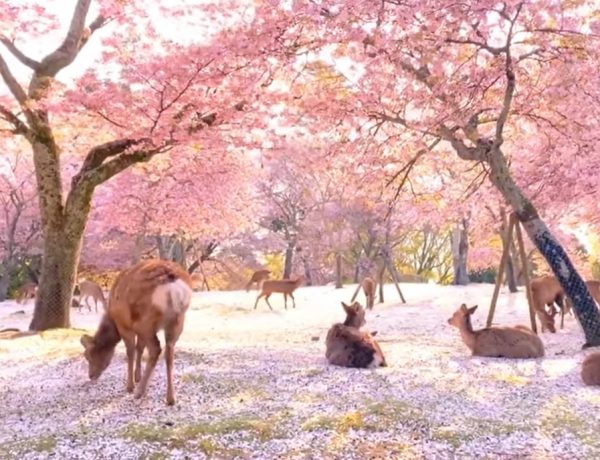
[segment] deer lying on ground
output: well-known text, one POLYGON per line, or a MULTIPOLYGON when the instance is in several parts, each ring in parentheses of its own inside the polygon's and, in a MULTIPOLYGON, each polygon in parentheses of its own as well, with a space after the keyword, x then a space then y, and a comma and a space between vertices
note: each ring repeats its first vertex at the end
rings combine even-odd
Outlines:
POLYGON ((16 295, 15 299, 18 304, 22 304, 26 302, 29 298, 35 298, 37 291, 37 284, 33 282, 26 282, 18 289, 16 295))
POLYGON ((173 262, 161 260, 146 260, 122 272, 117 278, 110 292, 108 307, 94 336, 84 335, 81 340, 89 366, 89 378, 95 381, 108 366, 113 356, 116 345, 122 338, 125 344, 127 356, 127 392, 134 391, 134 381, 138 384, 135 399, 145 396, 148 383, 161 352, 161 348, 157 333, 160 329, 164 329, 165 341, 165 355, 167 374, 167 405, 173 405, 175 401, 173 386, 173 362, 175 345, 183 329, 185 315, 191 300, 192 292, 190 275, 182 267, 173 262), (148 349, 148 358, 143 377, 141 373, 141 361, 144 348, 148 349))
POLYGON ((287 296, 289 295, 293 301, 293 308, 295 308, 295 299, 292 293, 304 282, 305 276, 301 275, 295 279, 271 280, 265 280, 259 285, 260 289, 260 292, 256 299, 254 308, 255 310, 261 297, 265 297, 266 302, 271 310, 273 310, 269 300, 272 293, 283 293, 285 305, 285 309, 287 309, 287 296))
POLYGON ((366 300, 366 305, 368 309, 372 309, 374 305, 376 291, 377 283, 373 279, 369 277, 365 277, 362 282, 361 286, 365 294, 366 300))
POLYGON ((246 291, 249 291, 252 285, 252 284, 256 283, 258 288, 260 289, 260 285, 262 281, 267 280, 269 277, 271 272, 270 271, 265 269, 266 270, 259 270, 255 271, 246 286, 246 291))
POLYGON ((356 302, 349 306, 342 301, 342 306, 347 315, 344 323, 338 323, 333 325, 329 330, 326 339, 326 357, 329 363, 334 365, 346 367, 363 368, 383 367, 387 365, 385 358, 378 344, 370 333, 359 330, 365 323, 365 311, 360 303, 356 302))
POLYGON ((478 306, 468 308, 463 303, 448 321, 449 324, 458 328, 464 343, 471 351, 473 356, 515 358, 515 359, 528 358, 536 358, 544 356, 544 348, 541 339, 527 327, 521 325, 512 327, 491 327, 474 331, 471 322, 471 316, 478 306))
POLYGON ((592 353, 585 357, 582 364, 581 375, 584 384, 589 385, 600 385, 600 353, 592 353))
POLYGON ((530 281, 530 287, 534 310, 541 324, 542 332, 548 329, 552 334, 556 332, 554 321, 554 317, 556 313, 554 306, 555 302, 563 313, 562 314, 561 328, 564 324, 564 312, 565 308, 564 301, 565 296, 563 290, 558 281, 554 276, 548 275, 536 278, 530 281), (546 311, 546 306, 550 307, 550 312, 546 311))
POLYGON ((85 298, 85 304, 88 308, 88 312, 92 310, 89 301, 90 297, 93 298, 95 307, 95 312, 99 311, 98 310, 98 304, 100 300, 105 311, 106 309, 106 300, 103 293, 102 288, 96 283, 92 281, 86 280, 81 280, 78 285, 80 294, 78 303, 80 312, 83 307, 83 301, 85 298))

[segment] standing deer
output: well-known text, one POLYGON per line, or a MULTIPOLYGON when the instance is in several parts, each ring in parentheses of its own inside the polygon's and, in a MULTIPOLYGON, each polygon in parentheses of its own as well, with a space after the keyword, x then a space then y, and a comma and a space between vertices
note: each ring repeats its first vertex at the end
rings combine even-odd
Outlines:
POLYGON ((263 269, 262 270, 258 270, 254 272, 252 276, 246 286, 246 291, 249 291, 253 283, 256 283, 258 288, 260 289, 260 285, 262 281, 267 280, 269 277, 271 272, 269 270, 263 269))
POLYGON ((98 310, 98 304, 100 300, 105 311, 106 309, 106 301, 101 287, 96 283, 92 281, 86 280, 81 280, 78 285, 80 294, 79 297, 79 312, 83 307, 83 300, 85 297, 85 303, 91 313, 91 306, 89 303, 90 296, 94 300, 95 312, 99 311, 98 310))
POLYGON ((383 367, 387 366, 385 358, 378 344, 373 337, 373 335, 359 329, 366 324, 365 317, 365 311, 360 303, 356 302, 349 306, 342 301, 342 306, 347 315, 344 323, 336 323, 329 329, 326 340, 326 357, 330 364, 346 367, 362 368, 383 367))
POLYGON ((361 286, 365 294, 366 300, 366 305, 368 309, 372 309, 374 305, 376 289, 377 285, 376 281, 369 277, 365 277, 362 282, 361 286))
POLYGON ((156 333, 163 328, 165 339, 165 356, 167 372, 167 405, 173 405, 175 401, 173 386, 173 362, 175 345, 183 329, 185 316, 191 300, 192 292, 190 275, 179 265, 173 262, 162 260, 145 260, 120 273, 110 291, 108 307, 94 336, 85 335, 80 338, 85 351, 84 355, 89 365, 89 379, 96 380, 109 365, 118 342, 123 338, 127 354, 127 392, 134 391, 134 381, 138 384, 135 399, 145 396, 148 383, 161 352, 161 346, 156 333), (148 349, 149 357, 142 377, 141 373, 141 361, 144 348, 148 349))
POLYGON ((536 358, 544 356, 544 348, 541 339, 527 327, 521 325, 512 327, 492 327, 474 331, 471 322, 471 316, 475 311, 477 306, 468 309, 464 303, 448 320, 449 324, 458 328, 464 343, 471 351, 473 356, 513 358, 517 359, 536 358))
POLYGON ((23 284, 17 291, 15 299, 18 304, 22 304, 26 302, 29 298, 35 298, 37 291, 37 284, 33 282, 28 281, 23 284))
POLYGON ((563 312, 561 325, 564 325, 564 292, 558 281, 554 276, 548 275, 536 278, 530 281, 530 288, 533 305, 536 315, 540 321, 543 333, 547 328, 552 334, 556 332, 554 321, 554 317, 556 313, 554 309, 554 303, 558 304, 561 311, 563 312), (550 307, 550 314, 546 310, 546 306, 550 307))
POLYGON ((269 280, 264 280, 260 286, 260 292, 256 299, 254 308, 255 310, 261 297, 265 297, 266 302, 271 310, 273 309, 269 301, 269 298, 272 293, 283 293, 285 305, 285 309, 287 309, 287 296, 289 295, 293 301, 293 308, 295 308, 295 300, 293 293, 304 281, 304 276, 300 275, 297 279, 269 280))

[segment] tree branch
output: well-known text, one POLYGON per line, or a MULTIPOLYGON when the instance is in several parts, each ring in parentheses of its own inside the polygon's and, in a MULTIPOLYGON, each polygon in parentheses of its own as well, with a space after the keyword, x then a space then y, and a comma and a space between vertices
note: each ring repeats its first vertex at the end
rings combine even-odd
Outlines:
POLYGON ((27 56, 18 49, 15 44, 14 40, 10 40, 9 38, 2 34, 0 34, 0 42, 4 44, 7 49, 11 52, 13 56, 17 58, 21 63, 34 70, 37 70, 40 64, 39 62, 27 56))
POLYGON ((21 134, 25 136, 30 135, 30 130, 24 122, 22 121, 13 113, 7 108, 1 105, 0 106, 0 116, 5 120, 14 126, 15 129, 10 132, 17 134, 21 134))
POLYGON ((90 172, 100 167, 107 158, 121 154, 131 147, 146 142, 150 142, 149 139, 120 139, 102 144, 91 149, 88 153, 78 173, 72 178, 72 190, 85 178, 88 177, 90 172))
POLYGON ((84 44, 88 37, 84 39, 84 33, 85 21, 92 0, 78 0, 74 10, 67 35, 59 47, 44 58, 40 64, 37 73, 43 76, 54 77, 61 70, 73 62, 82 46, 82 41, 84 44))
POLYGON ((519 3, 514 17, 511 21, 507 37, 505 48, 506 52, 505 67, 505 72, 507 80, 502 109, 498 118, 496 126, 496 137, 494 141, 494 146, 499 147, 503 144, 503 130, 509 114, 516 85, 516 77, 513 69, 512 58, 510 50, 510 46, 512 38, 513 29, 524 3, 519 3))
POLYGON ((24 109, 27 101, 27 96, 24 90, 14 77, 2 55, 0 55, 0 74, 6 85, 21 107, 24 109))

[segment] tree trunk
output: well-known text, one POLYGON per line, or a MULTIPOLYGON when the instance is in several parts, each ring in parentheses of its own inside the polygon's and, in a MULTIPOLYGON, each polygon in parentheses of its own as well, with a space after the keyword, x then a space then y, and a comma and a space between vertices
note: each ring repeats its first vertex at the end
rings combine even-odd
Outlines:
POLYGON ((574 267, 568 256, 558 241, 551 233, 546 224, 542 221, 533 205, 524 195, 512 178, 505 157, 498 147, 492 147, 488 155, 488 160, 490 167, 490 179, 514 210, 525 231, 548 263, 566 294, 573 302, 573 309, 577 318, 583 329, 586 340, 584 347, 600 345, 600 313, 585 283, 574 267))
POLYGON ((34 315, 29 330, 45 330, 51 328, 70 327, 70 306, 75 284, 82 240, 82 235, 71 238, 59 233, 45 238, 42 270, 35 303, 34 315))
POLYGON ((510 293, 514 293, 518 292, 516 280, 516 272, 513 259, 511 255, 509 254, 506 265, 506 281, 508 285, 510 293))
POLYGON ((304 271, 304 275, 306 280, 306 285, 308 286, 313 286, 312 273, 310 268, 310 264, 307 257, 303 257, 302 259, 304 271))
POLYGON ((335 288, 338 289, 343 287, 343 283, 342 264, 342 256, 340 253, 336 253, 335 257, 336 267, 336 281, 335 288))
POLYGON ((467 270, 468 250, 468 227, 467 219, 463 218, 460 223, 456 225, 452 232, 451 246, 452 250, 453 268, 454 272, 453 285, 467 285, 470 281, 467 270))
POLYGON ((11 270, 7 263, 3 262, 0 268, 0 302, 5 301, 7 297, 8 290, 10 283, 11 270))
POLYGON ((378 282, 377 280, 379 287, 379 303, 384 303, 384 281, 385 269, 385 265, 383 265, 378 271, 378 282))
POLYGON ((360 272, 360 259, 359 259, 356 264, 354 269, 353 282, 355 284, 359 282, 360 272))
POLYGON ((290 242, 286 248, 285 257, 284 268, 283 279, 290 279, 292 273, 293 259, 294 251, 295 247, 295 243, 290 242))

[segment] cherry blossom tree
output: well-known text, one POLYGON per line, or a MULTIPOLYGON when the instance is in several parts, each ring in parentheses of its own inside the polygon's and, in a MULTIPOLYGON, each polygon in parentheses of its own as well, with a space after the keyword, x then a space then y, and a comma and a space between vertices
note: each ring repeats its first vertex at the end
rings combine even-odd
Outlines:
POLYGON ((230 141, 229 121, 244 113, 264 75, 262 40, 271 41, 270 37, 261 37, 261 28, 252 26, 247 9, 232 1, 220 2, 218 6, 205 2, 166 2, 153 7, 142 1, 107 1, 77 0, 68 3, 72 12, 62 36, 63 25, 56 14, 66 7, 65 1, 41 2, 30 0, 0 7, 1 41, 5 48, 0 60, 0 74, 4 86, 0 101, 0 128, 24 138, 32 147, 44 243, 42 274, 31 329, 38 330, 69 325, 69 309, 84 231, 96 187, 135 164, 186 146, 208 156, 213 147, 230 141), (57 125, 71 128, 62 136, 57 136, 57 125), (165 29, 177 30, 181 35, 168 35, 165 29))
POLYGON ((347 75, 344 97, 333 98, 320 105, 313 94, 306 94, 306 104, 321 112, 316 118, 334 120, 350 116, 361 133, 361 146, 396 142, 404 147, 397 157, 404 158, 408 173, 414 165, 450 148, 458 158, 471 163, 487 177, 512 209, 574 303, 576 314, 584 330, 587 345, 600 345, 600 314, 585 285, 561 245, 544 222, 513 171, 518 165, 536 158, 540 161, 554 154, 586 164, 588 158, 598 158, 598 76, 599 22, 595 18, 593 1, 564 2, 492 1, 465 2, 408 0, 404 1, 354 1, 294 2, 287 32, 296 52, 290 61, 296 72, 300 62, 328 53, 338 60, 346 59, 347 75), (301 28, 305 40, 298 44, 297 35, 301 28))

